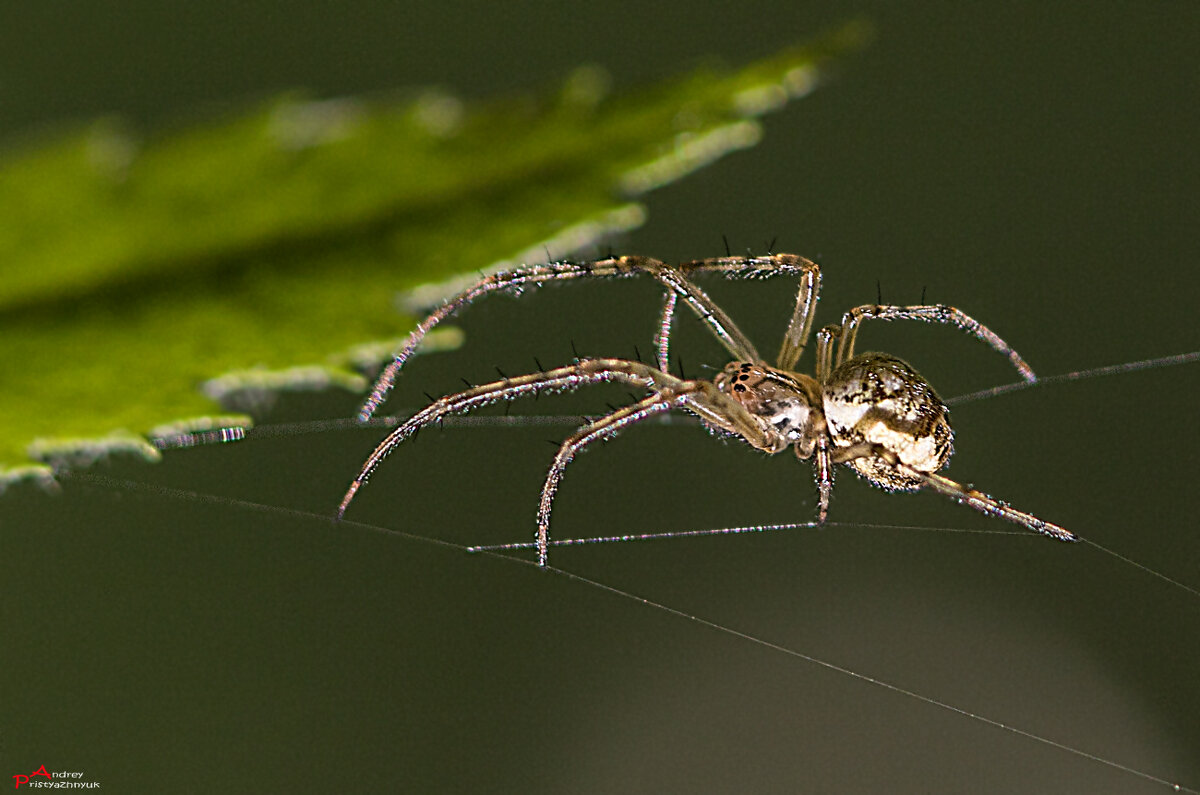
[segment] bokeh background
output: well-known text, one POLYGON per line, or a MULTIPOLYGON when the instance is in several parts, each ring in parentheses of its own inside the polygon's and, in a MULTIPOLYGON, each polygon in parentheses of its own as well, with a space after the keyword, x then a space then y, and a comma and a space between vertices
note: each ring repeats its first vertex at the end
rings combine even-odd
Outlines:
MULTIPOLYGON (((859 791, 1158 792, 1159 784, 571 579, 403 536, 253 508, 264 504, 328 515, 379 432, 332 430, 173 453, 157 466, 114 461, 102 474, 246 501, 205 501, 69 481, 58 496, 14 489, 0 504, 1 609, 0 775, 37 768, 77 770, 115 792, 306 791, 368 787, 397 792, 859 791)), ((1125 4, 807 2, 536 4, 241 1, 169 6, 128 0, 105 4, 51 2, 6 8, 0 29, 0 134, 17 139, 110 112, 152 126, 301 86, 320 96, 435 83, 470 99, 551 86, 583 62, 609 69, 619 90, 717 59, 739 64, 863 13, 878 30, 874 46, 843 63, 819 91, 767 120, 764 143, 648 196, 649 222, 612 246, 673 261, 768 245, 817 258, 826 273, 820 320, 873 300, 952 302, 994 327, 1045 375, 1197 350, 1197 71, 1200 7, 1190 1, 1125 4)), ((1067 546, 1029 535, 921 532, 899 527, 1011 529, 932 495, 888 496, 843 473, 832 506, 837 522, 892 524, 554 550, 551 561, 567 571, 1144 772, 1200 788, 1200 598, 1086 545, 1067 546)), ((1200 585, 1194 409, 1200 369, 1194 364, 1030 390, 955 408, 959 449, 950 472, 1194 588, 1200 585)), ((572 464, 557 502, 554 532, 565 537, 807 520, 813 513, 811 473, 786 455, 770 459, 681 424, 638 428, 572 464)), ((430 432, 392 457, 354 507, 354 519, 458 545, 527 539, 551 446, 570 427, 430 432)), ((569 359, 573 353, 626 356, 649 347, 659 294, 650 283, 587 284, 483 303, 462 316, 466 347, 407 367, 392 406, 402 411, 461 383, 569 359)), ((862 341, 912 360, 946 397, 1014 380, 1002 359, 950 329, 879 324, 862 341)), ((717 284, 712 290, 764 350, 773 350, 794 297, 780 284, 717 284)), ((352 395, 285 398, 264 424, 353 413, 352 395)), ((689 370, 724 364, 719 347, 686 322, 676 344, 689 370)), ((622 395, 600 390, 514 411, 595 413, 622 395)))

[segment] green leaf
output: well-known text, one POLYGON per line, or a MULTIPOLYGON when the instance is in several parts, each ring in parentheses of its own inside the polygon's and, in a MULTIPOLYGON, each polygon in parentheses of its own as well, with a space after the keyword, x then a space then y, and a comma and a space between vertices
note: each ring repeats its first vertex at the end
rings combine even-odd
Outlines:
POLYGON ((608 232, 640 225, 645 212, 630 200, 760 138, 757 117, 810 90, 822 61, 861 43, 865 27, 853 23, 806 47, 793 49, 729 73, 706 69, 667 84, 609 97, 603 72, 582 67, 553 95, 509 98, 471 107, 435 89, 402 97, 310 101, 284 96, 242 115, 138 140, 111 119, 42 147, 8 154, 0 163, 0 373, 0 480, 50 473, 46 466, 81 465, 117 449, 156 458, 155 439, 186 429, 248 425, 248 416, 213 416, 229 391, 338 385, 361 390, 367 382, 357 368, 375 366, 412 323, 395 310, 396 291, 513 261, 542 258, 543 244, 560 256, 583 248, 608 232))

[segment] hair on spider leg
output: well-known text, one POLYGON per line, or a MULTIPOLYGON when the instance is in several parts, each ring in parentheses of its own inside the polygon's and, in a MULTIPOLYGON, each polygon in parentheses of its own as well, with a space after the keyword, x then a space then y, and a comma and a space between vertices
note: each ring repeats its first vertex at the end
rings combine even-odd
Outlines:
POLYGON ((877 277, 876 281, 877 295, 877 305, 883 305, 883 301, 880 281, 877 277))
POLYGON ((721 235, 724 246, 726 257, 732 257, 731 248, 727 236, 724 234, 721 235))
POLYGON ((507 380, 509 378, 498 366, 494 366, 495 371, 499 374, 502 379, 507 380))
POLYGON ((766 247, 766 254, 769 256, 774 254, 775 245, 778 239, 778 236, 772 238, 766 247))
POLYGON ((638 346, 634 344, 635 359, 640 363, 643 361, 638 346))
POLYGON ((926 294, 926 287, 924 284, 922 288, 920 300, 920 305, 927 305, 926 294))
POLYGON ((533 358, 538 372, 542 372, 545 371, 545 368, 535 355, 533 358))

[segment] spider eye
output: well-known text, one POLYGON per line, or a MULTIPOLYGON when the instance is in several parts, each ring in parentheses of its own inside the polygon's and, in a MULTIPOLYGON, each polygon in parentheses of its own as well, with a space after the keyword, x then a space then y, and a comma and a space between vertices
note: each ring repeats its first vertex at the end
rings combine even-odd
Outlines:
POLYGON ((751 363, 733 363, 715 379, 716 387, 736 401, 746 410, 757 417, 764 428, 784 443, 795 442, 809 435, 814 411, 812 397, 791 374, 768 367, 751 363))

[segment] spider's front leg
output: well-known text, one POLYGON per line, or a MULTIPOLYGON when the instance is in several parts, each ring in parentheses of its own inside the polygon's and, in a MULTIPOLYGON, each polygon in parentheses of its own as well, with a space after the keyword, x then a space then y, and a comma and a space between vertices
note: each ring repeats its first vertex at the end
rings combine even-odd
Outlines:
POLYGON ((359 411, 359 421, 364 422, 372 417, 391 389, 400 370, 432 329, 476 300, 493 292, 519 292, 528 286, 537 286, 550 282, 594 277, 601 278, 622 278, 641 272, 653 273, 665 265, 659 261, 643 257, 610 257, 605 259, 586 262, 565 261, 517 268, 486 276, 445 301, 420 322, 378 377, 371 392, 359 411))
POLYGON ((694 414, 711 427, 740 437, 759 449, 769 448, 774 441, 741 405, 720 392, 712 382, 683 380, 665 376, 660 382, 662 388, 643 400, 617 410, 583 427, 562 443, 547 475, 540 498, 536 537, 539 565, 544 567, 547 562, 549 542, 549 525, 553 501, 566 467, 583 448, 595 441, 611 438, 628 426, 673 409, 681 408, 694 414))
POLYGON ((484 384, 438 399, 394 429, 377 447, 364 464, 357 478, 352 483, 339 506, 337 517, 341 517, 357 492, 387 455, 406 439, 414 435, 420 428, 453 414, 465 413, 501 400, 511 400, 527 394, 538 394, 545 391, 570 391, 586 384, 614 381, 655 391, 688 383, 641 363, 617 359, 585 359, 572 365, 484 384))
POLYGON ((595 441, 611 438, 626 427, 676 407, 683 402, 685 396, 668 393, 658 393, 618 410, 583 427, 563 442, 556 455, 547 476, 540 496, 536 536, 538 564, 541 568, 547 565, 549 541, 549 525, 553 501, 565 468, 583 448, 595 441))

